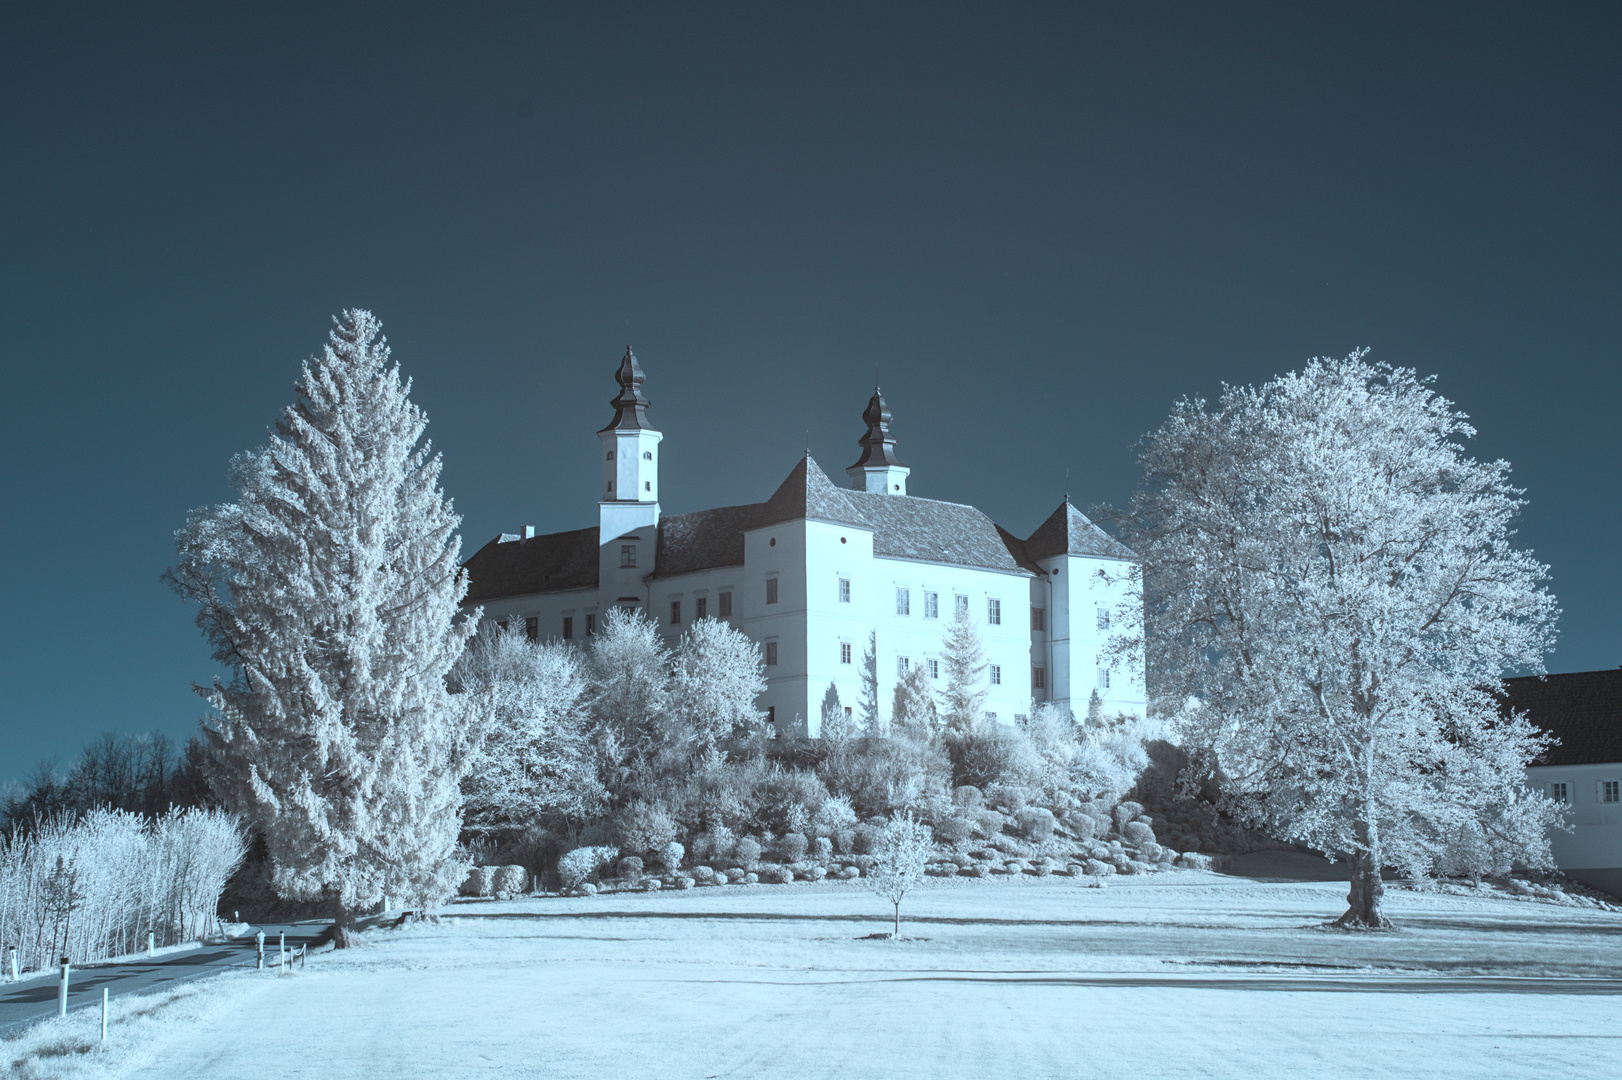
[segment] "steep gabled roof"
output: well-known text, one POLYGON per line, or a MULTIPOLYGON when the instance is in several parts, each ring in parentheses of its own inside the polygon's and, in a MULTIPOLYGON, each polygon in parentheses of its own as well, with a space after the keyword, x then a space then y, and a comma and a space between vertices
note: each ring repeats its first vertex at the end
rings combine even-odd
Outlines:
POLYGON ((848 493, 836 487, 808 453, 795 467, 766 503, 761 505, 761 526, 794 520, 807 519, 860 525, 861 519, 846 497, 848 493))
POLYGON ((478 603, 501 597, 596 587, 598 582, 598 550, 599 528, 594 527, 524 539, 504 534, 486 544, 464 563, 471 577, 466 603, 478 603))
POLYGON ((971 506, 908 496, 848 491, 841 493, 858 513, 861 522, 874 531, 874 553, 880 555, 1028 573, 999 535, 1000 530, 985 514, 971 506))
POLYGON ((1025 541, 1025 552, 1030 559, 1035 560, 1064 554, 1134 560, 1135 556, 1131 550, 1107 534, 1072 505, 1067 500, 1025 541))
POLYGON ((1545 765, 1565 765, 1622 763, 1622 668, 1598 671, 1558 674, 1542 677, 1521 677, 1504 680, 1505 708, 1524 712, 1535 726, 1555 736, 1560 744, 1550 748, 1536 764, 1545 765))

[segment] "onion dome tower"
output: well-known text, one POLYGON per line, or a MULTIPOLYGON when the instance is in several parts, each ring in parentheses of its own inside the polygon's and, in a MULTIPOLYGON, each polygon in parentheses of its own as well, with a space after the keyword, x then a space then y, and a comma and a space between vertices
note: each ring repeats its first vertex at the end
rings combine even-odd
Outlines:
POLYGON ((863 451, 858 461, 846 469, 854 489, 870 493, 906 496, 907 492, 907 478, 911 470, 901 463, 895 454, 895 438, 890 434, 889 426, 892 416, 877 386, 862 416, 867 426, 866 432, 858 441, 863 451))
POLYGON ((644 374, 629 345, 615 375, 621 391, 610 403, 616 411, 610 424, 598 432, 604 453, 600 493, 600 542, 604 544, 617 537, 645 525, 656 525, 659 517, 658 448, 663 433, 653 428, 647 417, 649 402, 643 392, 644 374))

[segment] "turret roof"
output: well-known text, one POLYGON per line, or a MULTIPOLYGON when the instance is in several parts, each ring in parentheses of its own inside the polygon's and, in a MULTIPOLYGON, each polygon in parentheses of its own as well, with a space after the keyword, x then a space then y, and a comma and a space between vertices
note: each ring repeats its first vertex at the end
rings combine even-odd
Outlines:
POLYGON ((1111 537, 1066 500, 1025 542, 1025 555, 1034 560, 1065 554, 1122 559, 1135 559, 1134 553, 1123 544, 1111 537))
POLYGON ((654 430, 645 413, 650 404, 642 391, 645 376, 629 344, 615 377, 621 388, 620 393, 609 402, 616 410, 613 421, 598 433, 613 430, 654 430))

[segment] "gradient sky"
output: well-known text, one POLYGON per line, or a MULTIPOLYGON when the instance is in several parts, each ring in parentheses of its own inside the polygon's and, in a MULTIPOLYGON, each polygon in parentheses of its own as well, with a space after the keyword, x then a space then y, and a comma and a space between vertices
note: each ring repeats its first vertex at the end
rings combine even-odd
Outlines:
POLYGON ((1548 563, 1565 615, 1550 671, 1588 670, 1622 663, 1617 344, 1622 340, 1622 5, 1474 4, 760 5, 133 5, 7 4, 0 23, 0 358, 5 372, 0 599, 0 783, 109 729, 190 734, 203 708, 188 686, 216 673, 187 607, 159 583, 188 508, 228 499, 227 459, 262 440, 337 310, 362 305, 379 313, 445 460, 444 486, 464 516, 464 553, 527 523, 549 531, 594 525, 599 446, 616 360, 634 343, 660 428, 666 513, 765 499, 807 445, 836 480, 856 456, 861 412, 878 371, 914 494, 971 503, 1023 536, 1070 491, 1079 506, 1125 501, 1136 479, 1134 444, 1180 397, 1268 379, 1312 356, 1372 347, 1372 358, 1429 372, 1481 429, 1473 453, 1510 459, 1531 500, 1519 536, 1548 563))

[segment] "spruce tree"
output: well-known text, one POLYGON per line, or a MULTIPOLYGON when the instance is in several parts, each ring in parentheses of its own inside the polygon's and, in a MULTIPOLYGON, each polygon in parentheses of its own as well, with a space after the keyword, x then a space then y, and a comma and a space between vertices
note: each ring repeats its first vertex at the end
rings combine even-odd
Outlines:
POLYGON ((198 624, 231 677, 197 689, 214 708, 204 723, 210 783, 226 803, 252 821, 266 841, 279 893, 296 898, 324 897, 332 905, 341 946, 357 911, 387 895, 428 908, 453 891, 459 872, 460 785, 473 749, 451 707, 445 680, 476 620, 457 618, 468 580, 459 563, 458 517, 438 487, 442 461, 422 438, 427 421, 393 363, 378 320, 368 311, 351 309, 338 318, 322 355, 306 360, 294 403, 285 409, 267 444, 232 461, 237 502, 193 512, 177 537, 177 564, 166 577, 181 596, 199 604, 198 624))

